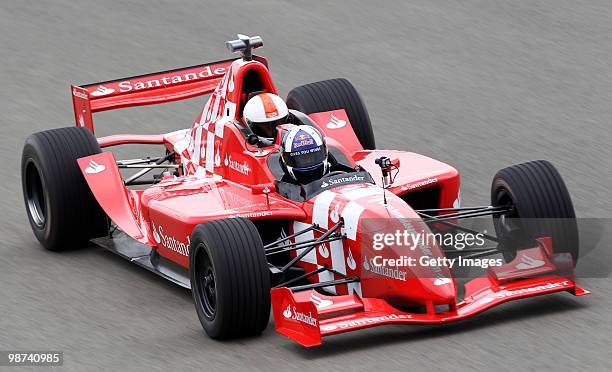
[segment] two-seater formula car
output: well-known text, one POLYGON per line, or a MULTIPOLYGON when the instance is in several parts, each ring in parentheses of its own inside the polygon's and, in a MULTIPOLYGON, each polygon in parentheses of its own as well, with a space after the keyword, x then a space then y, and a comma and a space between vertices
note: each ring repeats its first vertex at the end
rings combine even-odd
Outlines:
POLYGON ((22 160, 22 180, 26 209, 33 232, 45 248, 58 251, 83 245, 90 240, 192 291, 197 313, 207 334, 215 339, 260 334, 268 325, 271 306, 277 331, 306 346, 319 345, 323 336, 384 324, 438 324, 466 318, 506 301, 564 290, 579 295, 589 293, 577 286, 572 271, 578 257, 578 236, 572 203, 560 175, 550 163, 539 160, 499 170, 493 181, 490 206, 460 207, 458 172, 451 166, 416 153, 376 149, 372 128, 365 106, 353 86, 345 79, 327 80, 295 88, 288 94, 287 104, 298 123, 317 127, 325 136, 330 156, 344 167, 304 186, 285 182, 279 161, 278 140, 273 145, 260 143, 242 119, 243 106, 254 93, 277 93, 265 58, 251 54, 253 49, 264 45, 260 37, 242 37, 226 44, 231 51, 241 53, 241 58, 92 84, 71 86, 76 126, 37 132, 26 140, 22 160), (122 134, 94 137, 93 112, 186 99, 207 94, 211 94, 190 128, 159 134, 122 134), (458 225, 460 218, 492 215, 498 236, 482 235, 496 246, 452 252, 435 243, 416 244, 410 249, 390 245, 382 249, 373 246, 373 236, 384 231, 471 231, 458 225), (444 265, 429 265, 385 267, 384 257, 438 263, 458 254, 465 260, 500 255, 505 261, 464 284, 461 297, 451 269, 444 265), (115 159, 111 147, 132 144, 160 145, 158 155, 126 160, 115 159), (526 219, 547 219, 531 225, 519 222, 526 219), (513 238, 520 230, 523 239, 513 238))

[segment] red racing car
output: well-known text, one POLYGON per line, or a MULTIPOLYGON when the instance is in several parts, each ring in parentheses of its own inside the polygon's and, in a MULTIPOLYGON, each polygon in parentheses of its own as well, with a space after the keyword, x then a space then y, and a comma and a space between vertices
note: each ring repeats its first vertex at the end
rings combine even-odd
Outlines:
POLYGON ((197 313, 207 335, 217 339, 259 334, 267 327, 271 307, 278 332, 306 346, 320 345, 324 336, 385 324, 439 324, 467 318, 506 301, 565 290, 578 296, 590 293, 577 286, 573 269, 578 258, 578 234, 572 202, 558 171, 547 161, 535 161, 503 168, 493 178, 490 206, 460 207, 459 172, 451 166, 416 153, 376 149, 368 112, 354 87, 346 79, 333 79, 304 85, 291 90, 286 99, 290 120, 275 127, 277 135, 269 142, 261 141, 244 118, 246 102, 262 93, 277 94, 266 59, 251 52, 264 44, 260 37, 242 36, 226 43, 230 51, 242 54, 239 58, 134 77, 71 87, 76 126, 33 133, 25 142, 22 159, 22 183, 26 209, 34 234, 46 249, 58 251, 94 242, 192 291, 197 313), (189 128, 162 134, 124 134, 94 137, 93 112, 180 100, 210 94, 205 106, 189 128), (337 166, 306 185, 287 181, 281 146, 283 135, 297 124, 316 128, 325 140, 327 152, 337 166), (419 242, 413 237, 428 233, 448 234, 452 237, 477 232, 460 224, 464 218, 490 216, 497 235, 477 235, 494 246, 457 249, 435 241, 419 242), (117 160, 109 148, 134 144, 160 145, 159 155, 117 160), (498 256, 480 275, 462 284, 451 262, 480 262, 498 256), (410 248, 401 244, 407 233, 413 234, 410 248))

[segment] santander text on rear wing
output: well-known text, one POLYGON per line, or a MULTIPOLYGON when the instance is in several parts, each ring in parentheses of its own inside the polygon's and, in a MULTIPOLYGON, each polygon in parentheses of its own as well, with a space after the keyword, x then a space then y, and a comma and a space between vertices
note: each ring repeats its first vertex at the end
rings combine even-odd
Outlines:
MULTIPOLYGON (((76 125, 88 128, 93 132, 94 130, 92 114, 96 112, 127 107, 162 103, 186 99, 212 93, 227 71, 235 58, 211 63, 165 71, 84 85, 71 85, 71 89, 76 125)), ((253 56, 259 61, 267 65, 265 57, 253 56)))

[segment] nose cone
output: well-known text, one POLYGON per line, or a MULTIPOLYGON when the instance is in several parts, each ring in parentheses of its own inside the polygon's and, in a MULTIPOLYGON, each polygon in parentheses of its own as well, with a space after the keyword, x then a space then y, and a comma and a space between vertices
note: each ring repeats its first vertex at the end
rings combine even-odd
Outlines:
POLYGON ((403 294, 417 305, 426 305, 429 301, 436 305, 454 304, 456 301, 456 286, 453 278, 448 277, 446 278, 415 278, 405 284, 410 289, 403 294))
POLYGON ((387 251, 366 253, 362 250, 361 282, 364 296, 384 299, 394 306, 419 306, 431 303, 436 305, 451 304, 456 303, 456 287, 455 282, 446 263, 437 259, 442 257, 422 256, 421 252, 406 250, 387 251))
POLYGON ((438 244, 437 238, 411 207, 398 197, 387 194, 387 204, 372 201, 364 204, 365 210, 360 221, 361 235, 360 248, 362 265, 361 270, 362 287, 364 296, 384 299, 394 306, 419 306, 431 303, 439 305, 456 303, 456 287, 450 271, 451 261, 447 259, 438 244))

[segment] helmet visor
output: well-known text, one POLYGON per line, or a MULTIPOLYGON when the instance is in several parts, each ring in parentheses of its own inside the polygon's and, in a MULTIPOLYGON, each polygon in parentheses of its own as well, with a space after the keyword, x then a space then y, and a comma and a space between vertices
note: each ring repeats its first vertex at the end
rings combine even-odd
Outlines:
POLYGON ((250 122, 251 128, 256 135, 263 137, 272 138, 276 138, 276 132, 277 126, 286 123, 286 117, 281 118, 266 122, 250 122))
POLYGON ((299 169, 308 168, 321 164, 326 160, 327 156, 327 150, 325 146, 317 146, 315 148, 286 153, 283 154, 283 159, 288 166, 299 169))

